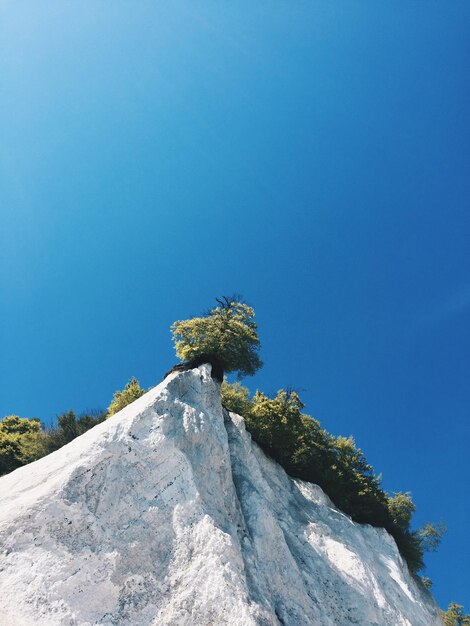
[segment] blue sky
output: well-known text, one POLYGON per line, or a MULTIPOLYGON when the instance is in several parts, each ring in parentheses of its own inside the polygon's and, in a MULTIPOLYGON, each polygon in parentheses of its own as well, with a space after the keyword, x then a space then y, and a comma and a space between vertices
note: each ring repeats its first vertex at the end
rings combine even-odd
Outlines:
POLYGON ((0 415, 38 416, 47 424, 62 410, 107 407, 114 391, 135 374, 144 386, 154 385, 175 361, 169 330, 171 322, 204 312, 218 295, 240 292, 257 311, 265 367, 246 385, 270 392, 288 384, 300 390, 309 412, 334 434, 353 434, 389 491, 410 490, 418 507, 416 522, 445 520, 449 530, 438 553, 427 558, 436 598, 442 607, 453 599, 470 607, 469 471, 470 361, 470 166, 469 127, 470 5, 466 2, 301 1, 297 2, 63 2, 4 2, 0 3, 0 210, 1 378, 0 415))

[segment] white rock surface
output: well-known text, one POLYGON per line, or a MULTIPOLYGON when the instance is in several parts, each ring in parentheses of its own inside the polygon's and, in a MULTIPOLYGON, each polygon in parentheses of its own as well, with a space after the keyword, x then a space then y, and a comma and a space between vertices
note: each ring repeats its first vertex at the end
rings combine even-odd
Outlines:
POLYGON ((219 385, 210 378, 210 365, 173 375, 131 405, 56 452, 0 479, 0 625, 5 626, 123 626, 203 625, 368 626, 431 626, 441 624, 432 598, 418 589, 408 572, 391 537, 384 530, 356 524, 336 509, 318 486, 290 478, 252 442, 241 417, 222 411, 219 385))

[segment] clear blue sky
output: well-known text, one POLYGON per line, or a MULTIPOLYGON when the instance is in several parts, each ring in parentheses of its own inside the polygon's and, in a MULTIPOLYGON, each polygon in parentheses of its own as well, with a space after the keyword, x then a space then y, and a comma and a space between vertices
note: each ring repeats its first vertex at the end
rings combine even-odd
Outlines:
POLYGON ((107 407, 113 393, 135 374, 144 386, 154 385, 175 361, 169 330, 170 322, 204 312, 218 295, 240 292, 257 311, 265 367, 247 386, 272 392, 287 384, 301 390, 309 412, 334 434, 353 434, 390 491, 411 490, 418 508, 416 522, 446 520, 449 530, 438 553, 427 558, 435 595, 442 606, 455 598, 470 612, 469 462, 470 408, 470 158, 469 128, 470 6, 469 2, 318 0, 291 2, 215 1, 2 1, 0 5, 0 209, 1 379, 0 415, 38 416, 47 424, 62 410, 107 407))

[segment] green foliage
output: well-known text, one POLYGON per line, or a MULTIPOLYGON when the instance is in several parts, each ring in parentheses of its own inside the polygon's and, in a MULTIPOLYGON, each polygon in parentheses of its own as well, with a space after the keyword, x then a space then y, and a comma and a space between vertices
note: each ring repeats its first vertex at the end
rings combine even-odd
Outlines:
POLYGON ((21 456, 20 445, 17 437, 12 437, 5 433, 0 431, 0 475, 3 475, 21 466, 22 464, 20 460, 21 456))
POLYGON ((47 437, 42 431, 40 422, 37 418, 29 419, 13 415, 6 417, 0 421, 0 475, 5 474, 21 466, 37 459, 43 456, 47 453, 47 437))
POLYGON ((470 626, 470 614, 463 614, 463 606, 455 603, 451 602, 447 610, 442 612, 443 621, 445 626, 470 626))
POLYGON ((335 441, 334 448, 336 460, 333 468, 337 477, 337 484, 335 485, 336 499, 332 498, 340 507, 357 521, 363 523, 369 523, 376 526, 385 526, 389 520, 386 495, 380 487, 380 480, 374 473, 372 466, 368 464, 362 451, 357 448, 352 437, 347 438, 339 436, 335 441))
POLYGON ((433 581, 428 577, 420 577, 419 579, 421 583, 425 589, 429 590, 431 589, 433 585, 433 581))
POLYGON ((47 434, 48 438, 48 446, 49 452, 56 450, 68 443, 94 426, 103 421, 106 417, 106 413, 101 411, 85 413, 77 418, 76 414, 71 409, 57 417, 58 426, 49 430, 47 434))
POLYGON ((143 395, 146 392, 141 387, 138 381, 134 376, 128 382, 122 391, 116 391, 107 411, 109 417, 113 415, 143 395))
POLYGON ((334 437, 320 427, 319 422, 302 412, 304 406, 298 394, 292 391, 279 391, 273 399, 258 391, 250 400, 248 389, 238 383, 230 384, 225 381, 222 386, 222 403, 228 409, 244 416, 247 428, 255 441, 293 476, 318 484, 338 507, 358 522, 386 528, 394 538, 411 571, 415 574, 424 567, 423 557, 425 550, 434 549, 442 535, 442 528, 428 524, 421 530, 411 530, 410 525, 415 506, 409 493, 396 493, 390 497, 381 489, 380 480, 352 437, 334 437))
POLYGON ((394 494, 394 496, 388 498, 388 508, 394 524, 401 529, 406 530, 409 528, 413 514, 416 508, 415 504, 412 501, 410 492, 405 493, 399 492, 394 494))
POLYGON ((251 432, 253 439, 271 455, 293 473, 299 468, 306 465, 307 461, 321 449, 327 446, 327 435, 320 427, 317 421, 301 413, 303 406, 297 392, 280 390, 274 398, 270 398, 258 390, 253 399, 249 400, 249 390, 238 383, 231 384, 224 381, 222 388, 222 404, 229 410, 244 416, 247 428, 251 432))
POLYGON ((74 411, 70 410, 58 416, 57 421, 57 426, 44 431, 39 420, 35 418, 31 419, 21 418, 15 415, 8 416, 0 421, 0 475, 8 473, 21 466, 38 459, 60 448, 104 420, 108 415, 112 415, 145 393, 136 379, 132 377, 123 390, 116 392, 107 412, 99 411, 88 411, 77 417, 74 411))
POLYGON ((258 354, 260 347, 254 310, 235 297, 229 298, 225 297, 221 300, 217 300, 219 306, 213 308, 203 317, 196 317, 188 320, 173 322, 171 329, 175 344, 176 354, 182 361, 191 362, 196 360, 205 359, 218 369, 218 378, 222 379, 224 372, 238 372, 238 378, 248 375, 252 375, 263 365, 258 354))
POLYGON ((414 530, 397 528, 393 523, 387 523, 385 527, 389 533, 393 536, 400 552, 406 561, 410 571, 415 575, 424 568, 424 551, 420 541, 418 531, 414 530))
POLYGON ((440 544, 443 536, 447 530, 445 524, 442 522, 436 525, 428 522, 424 527, 418 530, 418 534, 422 547, 425 552, 430 551, 436 551, 440 544))
MULTIPOLYGON (((297 392, 280 390, 274 398, 269 398, 258 390, 251 401, 251 406, 247 405, 247 393, 243 393, 243 401, 248 409, 244 414, 246 425, 256 442, 275 459, 291 474, 320 485, 338 506, 353 517, 356 521, 384 525, 389 519, 386 496, 380 488, 380 482, 367 462, 362 452, 356 447, 353 439, 342 437, 334 438, 321 428, 318 421, 302 413, 304 406, 297 392)), ((239 397, 241 392, 237 389, 239 397)))
POLYGON ((292 465, 292 457, 296 450, 297 445, 303 426, 301 418, 301 411, 304 406, 295 392, 279 391, 272 400, 258 390, 253 399, 253 407, 246 419, 247 428, 251 431, 256 431, 256 439, 261 446, 270 451, 271 455, 285 465, 292 465))
POLYGON ((0 423, 0 431, 9 435, 24 435, 30 433, 34 433, 40 431, 40 421, 36 418, 29 419, 27 418, 21 418, 15 415, 11 415, 3 418, 3 419, 0 423))
POLYGON ((249 414, 253 404, 249 398, 249 390, 241 385, 240 383, 228 383, 225 379, 221 385, 222 405, 228 410, 243 416, 249 414))
POLYGON ((8 473, 24 465, 43 457, 49 453, 58 449, 105 419, 106 414, 102 412, 89 412, 77 417, 72 410, 58 416, 58 425, 45 433, 38 418, 29 419, 16 416, 8 416, 0 421, 0 475, 8 473))

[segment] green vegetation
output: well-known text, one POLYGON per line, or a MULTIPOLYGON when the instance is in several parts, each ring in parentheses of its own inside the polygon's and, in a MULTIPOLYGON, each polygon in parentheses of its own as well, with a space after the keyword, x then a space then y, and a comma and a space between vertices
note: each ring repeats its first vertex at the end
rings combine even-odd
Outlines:
POLYGON ((247 375, 252 375, 263 365, 258 354, 260 347, 254 310, 246 304, 240 301, 238 296, 218 298, 218 305, 210 310, 205 317, 197 317, 183 321, 175 321, 171 328, 175 344, 176 354, 181 360, 190 364, 208 362, 212 364, 214 377, 223 380, 223 373, 238 372, 239 379, 247 375))
POLYGON ((420 581, 422 586, 426 589, 429 590, 431 589, 433 585, 433 581, 428 577, 420 577, 420 581))
POLYGON ((108 408, 107 413, 109 417, 121 410, 126 406, 142 396, 146 392, 141 387, 138 381, 134 376, 128 382, 123 390, 115 392, 113 399, 108 408))
POLYGON ((0 475, 5 474, 23 465, 38 459, 47 454, 47 438, 41 428, 40 421, 35 418, 31 419, 21 418, 15 415, 11 415, 6 417, 0 421, 0 475))
MULTIPOLYGON (((380 480, 360 449, 356 447, 353 437, 335 437, 322 429, 319 422, 302 412, 304 405, 296 392, 280 390, 273 399, 259 391, 250 399, 248 390, 237 383, 231 384, 224 381, 222 385, 222 403, 228 409, 244 416, 247 428, 256 442, 272 457, 283 466, 290 475, 318 484, 338 507, 358 522, 386 528, 394 538, 411 571, 415 574, 423 568, 424 551, 436 549, 445 529, 442 525, 426 524, 421 530, 410 530, 411 520, 415 507, 409 493, 399 493, 389 496, 381 489, 380 480)), ((430 585, 427 579, 422 585, 430 585)))
POLYGON ((412 501, 410 492, 405 493, 399 492, 400 493, 395 493, 393 497, 389 497, 387 505, 388 507, 389 513, 394 524, 398 527, 405 530, 410 527, 412 516, 416 508, 415 504, 412 501))
POLYGON ((439 546, 443 536, 447 531, 446 525, 442 522, 436 525, 427 522, 424 527, 418 530, 418 536, 422 547, 425 552, 432 551, 436 551, 439 546))
POLYGON ((71 410, 57 416, 57 426, 45 430, 37 418, 22 418, 14 415, 8 416, 0 420, 0 476, 8 473, 22 466, 38 459, 60 448, 123 408, 145 393, 136 378, 132 377, 123 390, 115 392, 113 399, 109 406, 108 411, 89 411, 78 416, 71 410))
POLYGON ((51 452, 58 449, 68 443, 94 426, 100 423, 106 419, 106 412, 100 412, 100 411, 82 414, 79 418, 74 412, 70 410, 56 417, 58 424, 56 428, 49 429, 47 433, 48 441, 48 451, 51 452))
POLYGON ((463 606, 455 603, 451 602, 447 610, 442 612, 443 621, 445 626, 470 626, 470 614, 463 614, 463 606))

